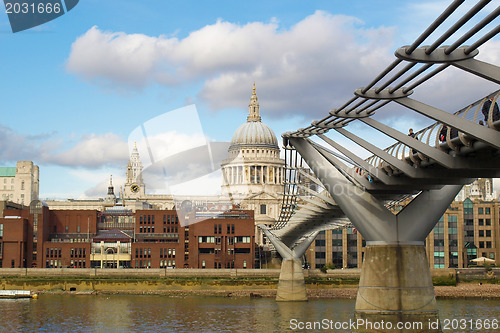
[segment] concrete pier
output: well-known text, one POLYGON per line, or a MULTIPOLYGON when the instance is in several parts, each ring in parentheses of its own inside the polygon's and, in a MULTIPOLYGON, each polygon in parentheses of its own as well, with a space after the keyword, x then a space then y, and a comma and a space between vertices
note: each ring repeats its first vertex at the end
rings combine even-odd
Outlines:
POLYGON ((297 259, 285 259, 282 261, 281 270, 277 290, 276 301, 307 301, 307 296, 303 273, 301 260, 297 259))
POLYGON ((357 320, 362 320, 373 323, 372 327, 366 326, 359 328, 358 332, 441 332, 439 325, 432 325, 438 321, 438 311, 428 263, 424 245, 368 245, 366 248, 365 257, 362 268, 355 310, 357 320), (383 322, 387 324, 383 330, 374 326, 383 322), (394 328, 388 330, 388 325, 394 328))

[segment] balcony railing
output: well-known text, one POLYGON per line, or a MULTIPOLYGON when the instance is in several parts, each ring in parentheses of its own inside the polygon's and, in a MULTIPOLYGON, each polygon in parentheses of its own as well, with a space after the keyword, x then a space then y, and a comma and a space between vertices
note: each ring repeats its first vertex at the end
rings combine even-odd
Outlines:
POLYGON ((96 234, 78 233, 51 233, 53 234, 49 234, 49 241, 52 242, 67 242, 71 243, 86 242, 90 242, 90 241, 95 235, 96 234))

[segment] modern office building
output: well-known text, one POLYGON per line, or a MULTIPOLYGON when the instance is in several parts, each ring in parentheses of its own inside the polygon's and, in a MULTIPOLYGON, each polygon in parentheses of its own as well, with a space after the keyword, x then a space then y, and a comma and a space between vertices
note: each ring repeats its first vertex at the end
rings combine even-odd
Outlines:
MULTIPOLYGON (((426 240, 426 246, 429 264, 431 268, 463 268, 476 264, 470 260, 480 257, 496 260, 496 264, 500 264, 498 260, 500 256, 500 201, 496 200, 487 201, 479 199, 477 195, 475 199, 467 198, 463 201, 454 201, 441 218, 426 240)), ((337 268, 352 268, 361 267, 364 256, 365 242, 362 237, 352 225, 341 229, 322 231, 317 237, 306 253, 306 259, 311 268, 320 268, 327 264, 332 264, 337 268)))

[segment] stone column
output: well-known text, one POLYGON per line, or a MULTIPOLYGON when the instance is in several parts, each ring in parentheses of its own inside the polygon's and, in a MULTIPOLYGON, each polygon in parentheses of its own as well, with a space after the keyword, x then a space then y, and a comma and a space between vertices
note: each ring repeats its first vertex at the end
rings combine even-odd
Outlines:
POLYGON ((302 267, 301 260, 297 259, 283 259, 281 266, 281 270, 277 290, 276 301, 307 301, 307 297, 302 267))
POLYGON ((384 332, 441 332, 439 326, 434 328, 429 324, 438 322, 438 311, 431 277, 424 245, 367 245, 365 253, 365 257, 361 274, 355 308, 355 319, 367 324, 357 327, 359 332, 382 332, 375 325, 385 322, 384 332), (399 322, 407 326, 402 329, 395 329, 399 322), (394 329, 386 329, 391 325, 394 329), (371 327, 368 323, 372 323, 371 327))

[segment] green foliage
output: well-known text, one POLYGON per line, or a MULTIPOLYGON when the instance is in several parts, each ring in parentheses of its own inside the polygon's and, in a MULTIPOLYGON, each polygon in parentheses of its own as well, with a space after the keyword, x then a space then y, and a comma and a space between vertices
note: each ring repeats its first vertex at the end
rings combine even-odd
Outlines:
POLYGON ((456 278, 452 276, 447 276, 449 277, 435 277, 431 280, 433 280, 433 285, 436 286, 456 286, 457 284, 456 278))
POLYGON ((328 263, 326 264, 322 267, 319 269, 324 273, 326 273, 328 269, 329 270, 334 269, 336 268, 334 264, 332 263, 328 263))

